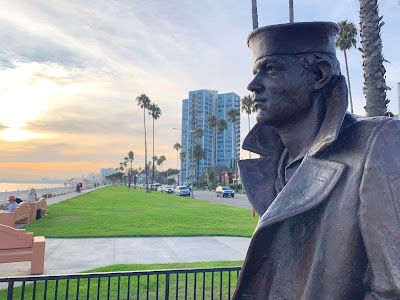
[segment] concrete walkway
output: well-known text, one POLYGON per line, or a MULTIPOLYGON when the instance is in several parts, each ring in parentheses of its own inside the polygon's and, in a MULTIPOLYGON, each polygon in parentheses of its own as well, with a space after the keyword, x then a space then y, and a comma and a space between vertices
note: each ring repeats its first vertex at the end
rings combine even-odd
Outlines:
MULTIPOLYGON (((139 238, 75 238, 71 239, 57 238, 46 238, 45 270, 44 275, 63 274, 71 274, 93 268, 116 264, 140 264, 186 262, 200 262, 226 260, 231 261, 244 259, 250 242, 250 238, 230 237, 143 237, 139 238)), ((30 262, 20 262, 18 263, 6 263, 0 264, 0 277, 30 275, 30 262)), ((48 205, 54 204, 81 194, 74 192, 69 194, 47 199, 48 205)), ((81 193, 86 193, 94 190, 85 190, 81 193)))

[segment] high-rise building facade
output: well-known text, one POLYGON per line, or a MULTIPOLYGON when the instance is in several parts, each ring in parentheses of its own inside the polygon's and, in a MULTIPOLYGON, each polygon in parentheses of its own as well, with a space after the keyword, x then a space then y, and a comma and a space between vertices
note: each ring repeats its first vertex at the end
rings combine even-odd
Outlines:
POLYGON ((186 156, 181 162, 181 179, 183 183, 191 182, 191 178, 195 178, 195 174, 197 169, 197 164, 191 160, 194 151, 198 150, 195 145, 201 145, 205 155, 200 161, 198 168, 198 172, 200 176, 209 168, 213 166, 213 154, 215 161, 215 166, 220 165, 224 165, 229 169, 239 160, 240 146, 240 116, 234 126, 232 122, 229 122, 227 113, 231 108, 240 109, 240 97, 234 93, 230 93, 218 94, 218 91, 208 90, 202 90, 190 91, 187 99, 182 100, 182 120, 181 151, 186 156), (224 119, 227 123, 227 129, 219 133, 215 127, 214 131, 216 135, 214 148, 213 152, 213 130, 206 121, 212 114, 219 119, 224 119), (198 135, 199 129, 202 134, 198 135), (192 163, 195 168, 191 167, 192 163))
POLYGON ((100 174, 101 178, 105 178, 107 176, 114 174, 118 172, 119 171, 114 169, 116 168, 101 168, 100 170, 100 174))

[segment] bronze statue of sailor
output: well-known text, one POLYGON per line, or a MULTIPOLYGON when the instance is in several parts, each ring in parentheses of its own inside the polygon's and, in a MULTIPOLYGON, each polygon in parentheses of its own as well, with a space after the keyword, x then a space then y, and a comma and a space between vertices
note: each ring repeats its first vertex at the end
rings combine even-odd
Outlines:
POLYGON ((400 124, 398 120, 386 117, 365 118, 348 113, 347 87, 335 54, 335 39, 338 32, 338 25, 328 22, 306 22, 267 26, 255 30, 248 36, 248 45, 254 56, 254 78, 247 87, 254 95, 255 104, 258 109, 257 123, 245 139, 242 148, 259 154, 260 158, 239 161, 239 166, 243 183, 249 200, 260 217, 259 222, 255 230, 233 299, 344 300, 400 299, 400 124))

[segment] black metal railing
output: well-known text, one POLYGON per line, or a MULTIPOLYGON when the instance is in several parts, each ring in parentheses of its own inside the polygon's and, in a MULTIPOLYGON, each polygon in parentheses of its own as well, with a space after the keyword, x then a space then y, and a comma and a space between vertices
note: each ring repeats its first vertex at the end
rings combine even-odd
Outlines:
POLYGON ((52 299, 96 299, 100 300, 107 299, 113 300, 118 299, 155 299, 198 300, 230 299, 234 291, 241 267, 224 267, 220 268, 207 268, 187 269, 144 271, 118 272, 96 273, 65 275, 12 277, 0 278, 0 286, 5 287, 0 292, 0 299, 14 300, 19 299, 52 299))

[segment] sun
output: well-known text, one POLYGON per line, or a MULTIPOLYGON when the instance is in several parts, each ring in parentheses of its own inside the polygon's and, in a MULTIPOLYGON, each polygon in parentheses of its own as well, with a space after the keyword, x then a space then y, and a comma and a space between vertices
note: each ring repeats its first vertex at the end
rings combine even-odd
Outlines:
POLYGON ((0 133, 0 139, 10 142, 14 142, 27 140, 34 139, 44 138, 48 137, 47 135, 34 133, 17 127, 13 127, 15 128, 8 128, 0 133))
POLYGON ((42 114, 46 111, 49 99, 54 89, 54 85, 44 80, 37 80, 34 75, 38 68, 38 64, 24 64, 13 68, 0 71, 0 102, 5 104, 0 111, 0 125, 3 129, 0 133, 0 139, 7 141, 20 141, 45 137, 45 135, 33 132, 25 129, 29 122, 39 119, 42 114))

